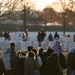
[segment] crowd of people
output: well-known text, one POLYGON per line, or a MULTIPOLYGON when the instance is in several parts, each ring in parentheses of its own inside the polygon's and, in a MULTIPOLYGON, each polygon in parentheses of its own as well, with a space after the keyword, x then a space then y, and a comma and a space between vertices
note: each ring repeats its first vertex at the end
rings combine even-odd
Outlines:
MULTIPOLYGON (((55 32, 54 36, 51 32, 50 32, 48 36, 47 35, 45 31, 43 30, 42 30, 38 32, 37 35, 37 40, 39 43, 39 47, 41 42, 44 41, 45 37, 47 37, 48 42, 49 41, 53 41, 55 39, 60 39, 61 38, 59 34, 57 33, 59 32, 55 32)), ((25 41, 25 42, 29 40, 30 37, 29 36, 30 34, 27 28, 25 32, 21 32, 21 31, 16 32, 14 36, 17 38, 21 38, 19 40, 25 41)), ((7 39, 8 40, 10 41, 12 37, 11 38, 11 33, 9 32, 4 31, 6 32, 1 33, 3 32, 0 32, 0 37, 4 37, 6 42, 7 39)), ((70 34, 67 34, 66 37, 70 37, 70 34)), ((74 36, 74 42, 75 40, 75 34, 74 36)))
MULTIPOLYGON (((75 75, 75 48, 71 48, 70 52, 67 52, 69 53, 65 56, 62 52, 61 48, 60 41, 57 40, 58 39, 60 39, 60 37, 58 33, 56 31, 54 36, 50 33, 47 38, 47 40, 52 41, 55 39, 56 39, 56 40, 56 41, 53 47, 50 46, 49 45, 45 51, 44 49, 40 47, 41 48, 37 50, 32 47, 33 46, 28 46, 27 49, 27 51, 22 50, 17 52, 15 50, 15 43, 10 43, 10 48, 7 49, 2 55, 2 57, 0 57, 0 75, 4 75, 2 74, 7 75, 64 75, 63 70, 67 70, 67 74, 65 75, 75 75)), ((46 35, 45 31, 40 31, 39 33, 38 31, 37 39, 39 43, 39 47, 41 44, 41 42, 43 42, 46 36, 46 35)), ((26 39, 28 36, 29 35, 28 30, 27 31, 22 33, 23 41, 27 41, 27 39, 26 39)), ((5 32, 3 36, 5 37, 5 40, 10 39, 9 36, 10 38, 10 34, 6 32, 5 32)), ((70 37, 70 35, 67 36, 70 37)))
MULTIPOLYGON (((27 28, 25 32, 21 32, 21 31, 16 32, 16 36, 14 37, 18 38, 22 38, 19 40, 23 39, 21 40, 26 42, 28 39, 29 32, 27 28)), ((4 31, 6 32, 0 32, 0 37, 4 37, 5 41, 8 41, 6 40, 10 41, 11 39, 11 33, 8 31, 4 31)))
POLYGON ((4 37, 6 41, 7 40, 11 40, 11 39, 10 35, 11 37, 10 33, 5 31, 4 33, 0 32, 0 37, 4 37))
MULTIPOLYGON (((45 31, 42 30, 38 32, 37 39, 39 43, 39 47, 41 44, 41 42, 43 42, 46 36, 46 35, 45 31)), ((60 37, 58 33, 56 31, 54 35, 54 36, 50 33, 47 38, 48 41, 53 41, 54 39, 58 39, 56 40, 60 39, 60 37)))
MULTIPOLYGON (((39 31, 37 36, 38 42, 40 42, 44 41, 44 40, 46 36, 46 35, 45 31, 41 30, 40 33, 39 31)), ((51 33, 49 34, 47 39, 50 41, 54 41, 52 40, 57 38, 58 40, 60 38, 58 33, 56 31, 53 38, 53 35, 51 33)))
POLYGON ((54 46, 53 45, 53 50, 49 45, 46 51, 42 48, 41 48, 38 50, 34 49, 32 46, 28 46, 27 51, 18 51, 16 54, 15 49, 15 43, 11 43, 10 46, 10 48, 9 48, 3 53, 9 55, 10 58, 7 64, 11 63, 10 64, 10 68, 5 68, 7 67, 6 64, 7 60, 6 62, 2 59, 7 57, 5 57, 5 56, 1 58, 0 59, 0 75, 2 75, 4 72, 4 75, 63 75, 63 70, 67 70, 67 75, 75 75, 75 48, 73 48, 69 51, 72 51, 68 53, 66 57, 64 55, 61 50, 60 42, 58 41, 57 40, 54 46))

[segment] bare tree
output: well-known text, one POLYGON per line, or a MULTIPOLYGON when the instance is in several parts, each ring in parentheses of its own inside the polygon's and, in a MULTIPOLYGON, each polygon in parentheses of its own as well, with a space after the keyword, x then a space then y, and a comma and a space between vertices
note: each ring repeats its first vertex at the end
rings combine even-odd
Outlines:
POLYGON ((34 3, 36 3, 32 1, 34 0, 21 0, 21 1, 23 5, 23 10, 22 10, 24 15, 23 18, 23 23, 25 27, 25 31, 27 27, 26 24, 28 15, 29 17, 30 9, 34 9, 34 3))
POLYGON ((42 11, 41 17, 45 24, 48 22, 52 22, 51 23, 55 22, 57 18, 56 17, 56 12, 53 8, 47 7, 42 11))
POLYGON ((68 10, 72 10, 73 9, 73 5, 74 1, 72 0, 68 0, 68 3, 66 3, 66 0, 60 0, 61 5, 62 9, 62 17, 63 29, 63 35, 65 35, 66 22, 66 18, 68 17, 68 13, 67 15, 66 13, 67 8, 68 10))
MULTIPOLYGON (((16 11, 21 11, 21 14, 17 14, 19 16, 22 17, 23 23, 25 29, 25 31, 27 27, 26 23, 29 12, 30 14, 31 9, 34 9, 35 1, 36 0, 3 0, 2 3, 1 9, 0 10, 1 10, 0 17, 1 17, 5 16, 10 19, 12 17, 8 15, 11 15, 13 16, 16 15, 15 12, 13 15, 11 14, 16 11), (21 16, 22 13, 23 16, 21 16)), ((16 18, 16 17, 15 16, 15 18, 16 18)))
POLYGON ((47 22, 51 22, 54 23, 55 22, 55 23, 57 22, 58 23, 63 25, 63 35, 65 35, 65 30, 67 25, 70 25, 70 24, 75 24, 74 20, 75 21, 74 2, 72 2, 72 0, 67 3, 66 3, 66 0, 60 0, 59 4, 58 2, 55 2, 52 4, 53 5, 53 7, 51 5, 45 8, 42 12, 42 18, 45 19, 47 22), (56 11, 57 7, 59 9, 59 11, 56 11), (53 7, 54 7, 54 8, 53 7), (56 8, 55 7, 56 7, 56 8), (55 8, 55 9, 54 9, 55 8), (59 9, 60 8, 60 9, 59 9))

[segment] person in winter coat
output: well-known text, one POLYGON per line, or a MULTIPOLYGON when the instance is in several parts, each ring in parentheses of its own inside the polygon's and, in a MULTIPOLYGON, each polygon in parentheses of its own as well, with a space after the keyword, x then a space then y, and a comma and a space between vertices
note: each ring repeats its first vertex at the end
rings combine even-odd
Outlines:
MULTIPOLYGON (((35 58, 39 64, 40 66, 37 71, 37 75, 41 75, 41 71, 42 65, 43 65, 42 60, 36 49, 32 49, 32 50, 35 54, 35 58)), ((43 69, 44 69, 44 68, 43 67, 43 69)))
POLYGON ((63 69, 64 71, 67 67, 67 64, 66 59, 63 53, 61 53, 63 52, 59 53, 59 61, 60 67, 63 73, 63 69))
POLYGON ((11 43, 10 46, 10 55, 11 59, 10 57, 11 63, 11 68, 14 67, 13 64, 14 61, 13 61, 16 57, 15 47, 15 43, 11 43))
POLYGON ((38 32, 37 39, 39 43, 39 47, 41 44, 41 34, 42 33, 38 32))
POLYGON ((25 63, 24 65, 26 57, 26 53, 24 52, 22 52, 22 53, 18 60, 17 61, 15 69, 15 75, 24 75, 24 69, 25 63))
POLYGON ((42 61, 43 63, 44 61, 44 57, 43 53, 44 49, 42 48, 39 49, 39 54, 37 54, 41 57, 42 61))
POLYGON ((10 52, 10 63, 13 75, 14 73, 15 65, 17 61, 15 49, 15 43, 11 43, 10 46, 10 50, 9 48, 10 52))
POLYGON ((5 30, 4 34, 5 42, 8 38, 8 34, 5 30))
POLYGON ((41 42, 43 42, 46 36, 46 35, 45 31, 42 30, 40 34, 41 36, 41 42))
POLYGON ((36 49, 32 49, 32 50, 35 54, 35 59, 36 59, 40 66, 42 66, 42 60, 40 56, 39 57, 38 53, 36 49))
POLYGON ((24 31, 22 34, 23 41, 27 42, 25 41, 27 41, 26 33, 24 31))
POLYGON ((10 46, 11 52, 11 56, 10 54, 11 58, 17 57, 16 56, 15 47, 15 43, 11 43, 10 46))
POLYGON ((40 67, 38 63, 35 58, 35 53, 32 51, 28 53, 28 56, 25 61, 25 65, 24 69, 25 67, 24 74, 25 75, 34 75, 35 74, 35 70, 36 70, 40 67))
POLYGON ((3 61, 0 57, 0 75, 3 75, 3 72, 5 75, 6 71, 5 66, 3 61))
POLYGON ((67 58, 67 75, 75 75, 75 48, 73 48, 69 51, 72 51, 68 53, 67 58))
POLYGON ((47 70, 47 75, 62 75, 62 71, 59 64, 59 55, 57 53, 53 53, 47 58, 46 62, 47 70))
POLYGON ((53 47, 54 52, 61 53, 62 52, 61 49, 60 42, 58 41, 56 41, 54 46, 53 47))
POLYGON ((59 39, 60 38, 58 33, 56 32, 55 31, 54 39, 58 38, 59 39))
POLYGON ((53 41, 53 37, 51 33, 50 33, 48 37, 49 42, 50 41, 53 41))
POLYGON ((61 50, 60 42, 58 41, 57 40, 53 48, 54 52, 57 52, 59 55, 59 64, 61 68, 62 72, 64 68, 65 70, 67 66, 66 61, 66 59, 61 50))
POLYGON ((54 51, 53 50, 50 46, 48 46, 47 53, 47 57, 51 55, 54 51))

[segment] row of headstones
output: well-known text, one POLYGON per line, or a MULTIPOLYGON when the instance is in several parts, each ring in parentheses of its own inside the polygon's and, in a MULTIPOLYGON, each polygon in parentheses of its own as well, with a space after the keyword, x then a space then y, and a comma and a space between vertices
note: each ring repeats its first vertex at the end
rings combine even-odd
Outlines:
MULTIPOLYGON (((21 41, 6 41, 4 42, 0 42, 0 49, 3 50, 9 48, 10 48, 10 44, 11 42, 15 43, 15 51, 17 52, 19 50, 27 50, 28 45, 29 46, 31 46, 35 49, 38 50, 39 45, 38 41, 29 41, 25 42, 21 41)), ((41 41, 41 47, 46 50, 46 47, 49 45, 51 44, 52 47, 54 44, 53 42, 50 42, 51 43, 49 44, 49 42, 43 41, 42 43, 41 41)))
MULTIPOLYGON (((3 41, 5 42, 0 42, 0 49, 4 48, 8 49, 6 48, 10 48, 10 44, 11 42, 15 43, 15 47, 16 53, 17 51, 22 49, 23 50, 27 50, 28 45, 29 46, 33 46, 34 49, 38 50, 39 45, 38 41, 26 41, 28 42, 20 41, 3 41)), ((60 42, 61 44, 62 51, 65 49, 69 50, 74 47, 75 47, 75 42, 68 42, 62 41, 64 42, 60 42)), ((46 50, 47 46, 51 46, 52 49, 55 43, 55 41, 49 41, 51 42, 47 41, 43 41, 42 43, 41 41, 41 47, 46 50)))
POLYGON ((15 43, 15 48, 16 52, 21 49, 26 50, 27 50, 28 45, 29 46, 33 46, 33 49, 34 47, 37 51, 38 49, 38 42, 36 41, 26 41, 28 42, 20 41, 3 41, 5 42, 0 42, 0 49, 4 48, 8 49, 6 48, 10 48, 10 43, 13 43, 11 42, 15 43))
MULTIPOLYGON (((60 42, 61 47, 62 51, 66 51, 64 50, 69 51, 73 48, 75 48, 75 42, 70 42, 66 41, 68 42, 64 41, 62 42, 60 42)), ((51 46, 52 49, 55 43, 54 41, 52 42, 42 42, 41 47, 45 49, 46 50, 48 46, 51 46)))

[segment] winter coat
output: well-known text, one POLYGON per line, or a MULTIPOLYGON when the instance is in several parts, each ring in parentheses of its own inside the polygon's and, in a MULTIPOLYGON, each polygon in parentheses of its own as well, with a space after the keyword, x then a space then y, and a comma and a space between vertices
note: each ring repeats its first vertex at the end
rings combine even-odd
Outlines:
POLYGON ((75 53, 74 52, 70 52, 67 56, 67 69, 70 70, 75 70, 75 53))
POLYGON ((54 36, 54 38, 60 38, 58 34, 57 35, 57 31, 54 36))
POLYGON ((47 59, 46 63, 47 71, 47 75, 62 75, 62 71, 59 64, 59 59, 57 54, 51 54, 47 59))
POLYGON ((56 41, 54 46, 53 47, 54 52, 61 53, 61 49, 60 42, 58 41, 56 41))
POLYGON ((0 75, 3 75, 1 74, 6 72, 6 71, 4 63, 2 59, 0 57, 0 75))
POLYGON ((28 57, 25 61, 25 68, 24 75, 34 75, 34 71, 39 68, 39 65, 35 59, 31 57, 28 57))
POLYGON ((16 64, 15 71, 15 75, 24 75, 24 68, 25 64, 23 63, 25 63, 25 59, 27 58, 24 57, 20 57, 17 62, 16 64))
POLYGON ((37 37, 38 42, 41 42, 41 33, 39 31, 37 37))
POLYGON ((40 36, 41 34, 41 42, 44 41, 46 34, 45 32, 41 32, 40 36))
POLYGON ((15 49, 11 48, 10 49, 11 53, 10 51, 10 56, 11 68, 14 68, 15 67, 16 59, 16 54, 15 49))
POLYGON ((48 39, 49 41, 53 41, 53 37, 52 34, 49 34, 48 39))
POLYGON ((66 69, 67 65, 65 56, 61 53, 59 53, 59 63, 62 70, 65 69, 66 69))

